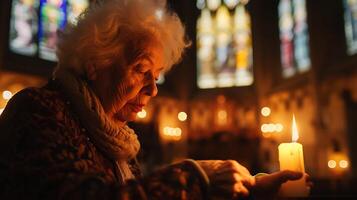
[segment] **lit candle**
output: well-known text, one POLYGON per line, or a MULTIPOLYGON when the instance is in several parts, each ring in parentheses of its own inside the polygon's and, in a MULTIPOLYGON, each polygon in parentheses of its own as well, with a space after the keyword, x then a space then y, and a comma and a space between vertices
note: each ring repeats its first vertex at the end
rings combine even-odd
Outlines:
MULTIPOLYGON (((292 143, 284 143, 280 144, 278 148, 279 150, 279 154, 280 170, 288 170, 297 171, 305 173, 303 153, 303 149, 301 144, 297 142, 298 137, 298 132, 294 115, 293 114, 292 131, 292 143)), ((308 196, 308 190, 306 186, 305 176, 297 180, 293 181, 288 181, 281 186, 280 191, 280 195, 286 197, 303 197, 308 196)))

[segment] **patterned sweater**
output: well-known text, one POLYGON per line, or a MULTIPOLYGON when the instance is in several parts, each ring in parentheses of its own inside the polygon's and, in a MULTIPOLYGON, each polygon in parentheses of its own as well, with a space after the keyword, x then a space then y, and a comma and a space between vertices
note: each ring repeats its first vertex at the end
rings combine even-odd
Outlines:
POLYGON ((142 177, 136 160, 129 161, 130 169, 136 178, 123 185, 118 184, 117 172, 114 161, 98 150, 87 136, 86 130, 80 124, 77 116, 73 113, 70 102, 66 100, 54 84, 49 83, 44 88, 28 88, 17 93, 9 102, 0 118, 0 199, 129 199, 139 200, 144 199, 207 199, 207 184, 201 170, 194 162, 189 160, 163 168, 147 177, 142 177))

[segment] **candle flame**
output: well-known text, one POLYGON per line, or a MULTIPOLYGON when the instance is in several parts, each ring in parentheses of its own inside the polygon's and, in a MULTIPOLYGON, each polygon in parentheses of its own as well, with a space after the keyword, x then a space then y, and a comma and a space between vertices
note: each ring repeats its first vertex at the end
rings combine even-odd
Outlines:
POLYGON ((296 123, 295 116, 293 113, 292 131, 292 140, 293 142, 297 142, 297 141, 299 137, 299 135, 296 123))

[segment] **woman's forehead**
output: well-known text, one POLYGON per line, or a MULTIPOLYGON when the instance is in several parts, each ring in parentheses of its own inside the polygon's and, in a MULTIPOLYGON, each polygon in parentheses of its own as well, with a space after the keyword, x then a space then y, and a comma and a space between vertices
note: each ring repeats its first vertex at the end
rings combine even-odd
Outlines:
POLYGON ((162 47, 158 46, 150 46, 146 48, 145 48, 143 52, 137 57, 137 61, 145 61, 149 62, 150 65, 154 65, 160 68, 163 67, 164 57, 163 51, 162 47))

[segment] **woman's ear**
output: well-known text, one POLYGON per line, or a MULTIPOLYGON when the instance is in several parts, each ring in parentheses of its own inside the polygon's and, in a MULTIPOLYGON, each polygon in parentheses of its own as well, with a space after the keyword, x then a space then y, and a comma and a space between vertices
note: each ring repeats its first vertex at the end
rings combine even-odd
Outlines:
POLYGON ((94 80, 97 78, 97 73, 96 68, 94 64, 89 64, 87 67, 87 77, 88 79, 93 81, 94 80))

